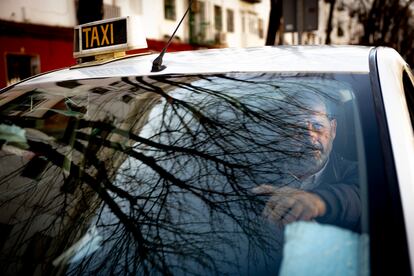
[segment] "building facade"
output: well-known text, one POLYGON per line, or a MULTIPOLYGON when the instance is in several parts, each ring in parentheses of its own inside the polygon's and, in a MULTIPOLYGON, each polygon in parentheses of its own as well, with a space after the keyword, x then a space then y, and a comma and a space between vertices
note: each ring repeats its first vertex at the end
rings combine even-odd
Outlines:
MULTIPOLYGON (((75 64, 72 54, 73 44, 73 27, 78 24, 77 13, 80 0, 1 0, 0 5, 0 53, 4 56, 0 60, 0 88, 35 74, 75 64)), ((247 47, 264 45, 270 7, 269 0, 197 0, 193 2, 191 12, 185 19, 182 26, 178 30, 169 51, 186 50, 201 48, 228 47, 247 47)), ((103 0, 103 19, 108 18, 133 15, 140 16, 147 39, 149 49, 158 51, 162 49, 166 41, 173 32, 178 22, 184 14, 189 4, 189 0, 103 0)))

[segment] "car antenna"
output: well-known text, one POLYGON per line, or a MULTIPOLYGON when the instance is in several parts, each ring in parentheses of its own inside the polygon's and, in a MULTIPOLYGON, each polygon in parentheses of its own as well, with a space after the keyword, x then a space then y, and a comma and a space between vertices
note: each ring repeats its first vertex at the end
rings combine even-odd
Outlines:
POLYGON ((164 65, 162 65, 163 59, 163 57, 172 40, 175 35, 176 32, 180 26, 190 9, 192 5, 193 0, 190 0, 189 5, 185 13, 181 19, 173 33, 170 37, 167 43, 164 47, 159 55, 156 59, 154 59, 151 72, 159 72, 165 69, 167 67, 164 65))

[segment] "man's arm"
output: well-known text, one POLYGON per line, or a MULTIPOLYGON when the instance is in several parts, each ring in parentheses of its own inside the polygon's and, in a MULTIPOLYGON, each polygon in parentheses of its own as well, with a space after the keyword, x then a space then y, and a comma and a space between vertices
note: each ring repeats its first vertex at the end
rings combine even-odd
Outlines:
POLYGON ((337 156, 332 156, 332 162, 330 165, 330 173, 324 177, 323 182, 320 186, 311 191, 323 199, 326 204, 326 213, 317 219, 319 222, 331 224, 355 230, 359 229, 360 219, 362 210, 359 184, 358 167, 356 162, 349 161, 336 155, 337 156))
POLYGON ((358 231, 360 227, 361 205, 357 168, 357 164, 334 156, 330 165, 329 173, 324 176, 321 185, 312 191, 308 191, 286 187, 277 187, 269 185, 262 185, 255 188, 253 192, 259 195, 265 195, 270 196, 263 211, 263 216, 270 221, 280 224, 285 225, 293 221, 302 220, 310 220, 314 219, 320 222, 334 225, 358 231))
POLYGON ((281 225, 285 225, 294 221, 303 220, 308 221, 325 215, 326 211, 326 203, 316 194, 293 188, 287 187, 277 187, 269 185, 261 185, 253 189, 253 192, 259 195, 270 196, 270 198, 266 203, 265 207, 262 213, 263 216, 270 221, 281 225))

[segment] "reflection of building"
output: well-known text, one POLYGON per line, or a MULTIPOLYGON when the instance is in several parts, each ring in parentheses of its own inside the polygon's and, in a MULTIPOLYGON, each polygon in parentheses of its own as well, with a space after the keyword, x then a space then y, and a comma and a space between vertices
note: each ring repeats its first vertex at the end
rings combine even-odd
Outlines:
POLYGON ((156 94, 143 92, 134 94, 121 90, 135 87, 121 81, 109 80, 99 82, 108 86, 109 90, 95 85, 67 82, 47 85, 36 91, 29 88, 0 94, 1 115, 8 120, 11 126, 22 131, 22 135, 35 144, 41 142, 43 151, 29 143, 27 148, 10 145, 0 148, 0 158, 3 164, 0 168, 0 206, 3 210, 0 214, 0 275, 59 275, 64 269, 70 252, 55 265, 51 265, 63 251, 81 237, 102 201, 96 192, 97 184, 105 185, 105 181, 112 180, 116 172, 126 157, 121 149, 102 144, 113 143, 128 147, 133 143, 126 134, 139 132, 145 122, 149 112, 159 99, 156 94), (100 122, 97 126, 92 122, 100 122), (115 129, 119 131, 110 132, 115 129))
MULTIPOLYGON (((76 15, 80 0, 23 0, 19 1, 4 0, 0 1, 0 51, 5 58, 0 60, 0 88, 38 73, 72 65, 76 62, 72 57, 73 27, 78 24, 76 15)), ((267 22, 270 7, 269 0, 198 0, 193 2, 192 11, 176 34, 174 42, 169 49, 170 51, 183 50, 189 50, 201 47, 220 47, 227 46, 234 47, 259 46, 264 45, 267 22)), ((150 49, 158 51, 162 49, 167 39, 173 32, 178 22, 188 6, 189 0, 159 0, 155 1, 133 0, 103 0, 103 17, 108 18, 131 15, 141 16, 150 49)))

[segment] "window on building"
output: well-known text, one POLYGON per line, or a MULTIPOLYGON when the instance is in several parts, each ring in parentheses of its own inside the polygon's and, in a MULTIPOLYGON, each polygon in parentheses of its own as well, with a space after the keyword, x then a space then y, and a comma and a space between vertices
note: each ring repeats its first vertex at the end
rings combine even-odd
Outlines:
POLYGON ((258 19, 258 32, 259 38, 262 38, 260 39, 264 38, 264 34, 263 21, 262 19, 258 19))
POLYGON ((7 85, 10 85, 24 79, 34 75, 40 73, 40 65, 39 56, 35 55, 17 54, 6 54, 7 79, 7 85))
POLYGON ((222 31, 223 27, 222 16, 222 8, 219 6, 215 5, 214 8, 214 16, 215 30, 220 31, 222 31))
POLYGON ((230 9, 227 9, 227 31, 230 32, 234 32, 234 11, 230 9))
POLYGON ((206 12, 205 3, 201 1, 198 1, 199 7, 200 24, 205 28, 205 26, 209 24, 206 19, 206 12))
POLYGON ((210 25, 206 18, 206 3, 203 1, 193 1, 191 9, 190 18, 190 39, 191 43, 202 43, 206 42, 206 38, 207 30, 210 25))
POLYGON ((121 15, 120 8, 119 6, 113 5, 104 4, 104 19, 115 18, 120 17, 121 15))
POLYGON ((206 5, 204 1, 200 1, 196 0, 197 1, 193 1, 191 8, 191 12, 193 16, 195 15, 199 17, 202 22, 204 22, 206 21, 205 14, 205 5, 206 5))
POLYGON ((257 15, 252 13, 249 13, 248 16, 248 23, 249 33, 258 35, 258 22, 257 15))
POLYGON ((164 11, 165 19, 172 20, 176 20, 176 4, 175 0, 164 0, 164 11))
POLYGON ((338 22, 337 29, 337 36, 339 37, 343 37, 344 35, 344 33, 343 22, 338 22))
POLYGON ((241 21, 242 29, 242 33, 246 33, 246 26, 245 28, 246 21, 246 17, 245 12, 241 11, 241 21))

